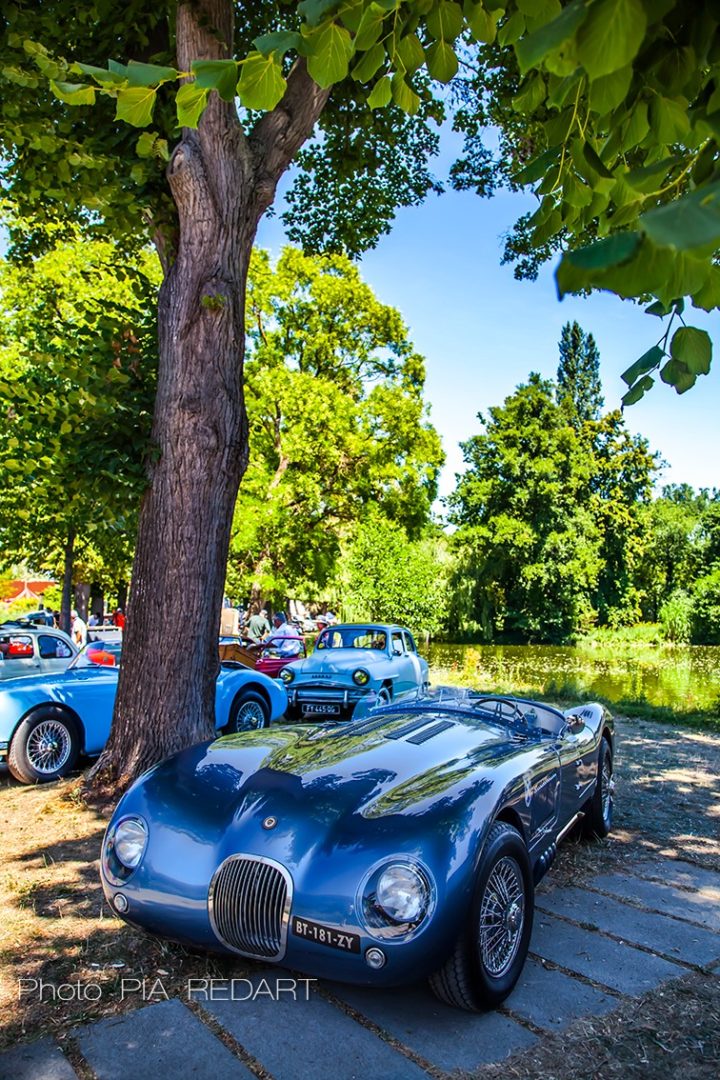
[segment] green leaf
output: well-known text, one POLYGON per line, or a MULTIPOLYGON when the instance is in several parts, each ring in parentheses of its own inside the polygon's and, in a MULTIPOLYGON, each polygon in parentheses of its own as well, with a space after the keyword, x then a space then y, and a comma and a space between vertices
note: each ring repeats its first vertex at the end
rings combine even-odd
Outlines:
POLYGON ((552 165, 556 163, 560 155, 561 148, 558 145, 545 151, 531 161, 522 169, 512 177, 513 182, 519 185, 525 185, 533 183, 545 176, 546 172, 552 165))
POLYGON ((386 54, 383 44, 377 44, 365 53, 352 70, 351 74, 354 79, 362 83, 369 82, 377 73, 385 61, 386 54))
POLYGON ((537 73, 527 81, 520 91, 512 100, 512 108, 516 111, 522 113, 533 113, 545 99, 546 93, 545 83, 541 74, 537 73))
POLYGON ((413 33, 409 33, 402 37, 398 43, 395 52, 395 56, 397 57, 407 73, 412 74, 424 64, 425 60, 425 54, 417 34, 413 33))
POLYGON ((448 0, 441 0, 435 9, 431 11, 426 20, 426 25, 429 33, 433 38, 448 42, 454 41, 461 32, 464 22, 462 9, 459 4, 448 0))
POLYGON ((392 98, 392 85, 389 76, 383 76, 374 87, 368 98, 368 104, 371 109, 386 107, 390 102, 392 98))
POLYGON ((84 105, 94 105, 96 97, 95 87, 79 84, 75 84, 64 82, 57 82, 51 79, 50 84, 51 89, 57 98, 69 105, 75 106, 84 105))
POLYGON ((637 101, 632 109, 627 127, 622 138, 622 149, 627 150, 638 145, 644 140, 650 129, 648 117, 648 105, 643 101, 637 101))
POLYGON ((641 226, 649 237, 658 245, 668 245, 680 250, 687 250, 717 247, 720 243, 720 180, 711 185, 699 188, 665 205, 647 212, 640 219, 641 226))
POLYGON ((588 15, 588 0, 573 0, 558 17, 516 43, 515 48, 521 74, 525 74, 530 68, 535 68, 549 55, 571 38, 582 24, 588 15))
POLYGON ((586 19, 578 31, 577 38, 578 59, 593 80, 609 74, 631 63, 641 46, 647 25, 647 18, 641 0, 598 0, 592 6, 586 19))
POLYGON ((396 73, 392 78, 392 96, 394 101, 402 111, 409 115, 413 115, 418 111, 420 104, 420 98, 405 81, 404 76, 400 73, 396 73))
POLYGON ((615 109, 625 99, 633 77, 633 68, 629 65, 591 82, 589 92, 589 106, 592 111, 603 116, 615 109))
POLYGON ((701 288, 692 294, 692 299, 693 305, 707 311, 720 307, 720 269, 712 265, 707 279, 701 288))
POLYGON ((95 79, 97 83, 103 86, 112 87, 121 86, 129 81, 125 77, 110 70, 77 62, 72 64, 70 70, 76 72, 88 75, 95 79))
POLYGON ((485 10, 481 3, 466 3, 464 10, 467 22, 476 41, 486 43, 491 43, 495 40, 500 12, 490 12, 485 10))
POLYGON ((673 359, 681 361, 692 374, 696 375, 709 373, 712 356, 712 342, 706 331, 691 327, 682 327, 674 333, 669 350, 673 359))
POLYGON ((654 384, 653 378, 648 375, 646 375, 622 397, 621 402, 623 407, 632 405, 641 399, 644 395, 654 384))
POLYGON ((197 85, 205 89, 216 91, 222 99, 228 102, 234 101, 236 94, 236 87, 238 80, 238 66, 236 61, 230 60, 202 60, 193 62, 191 69, 197 85))
POLYGON ((201 116, 206 106, 209 93, 207 89, 198 86, 195 81, 181 85, 176 96, 176 104, 178 124, 182 127, 197 128, 201 116))
POLYGON ((320 87, 327 88, 345 78, 348 73, 349 63, 354 51, 353 42, 347 30, 334 23, 330 23, 306 38, 305 46, 308 51, 307 67, 310 75, 320 87))
POLYGON ((364 11, 356 34, 354 43, 356 51, 362 52, 368 49, 377 42, 383 31, 384 20, 387 13, 377 3, 371 3, 364 11))
POLYGON ((628 386, 632 386, 641 375, 645 375, 650 371, 659 366, 666 354, 659 345, 655 345, 645 353, 629 367, 626 371, 622 373, 621 377, 628 386))
POLYGON ((458 71, 458 59, 452 46, 446 42, 441 40, 435 43, 427 52, 427 68, 431 77, 442 83, 449 83, 458 71))
POLYGON ((159 136, 156 132, 151 132, 145 131, 140 135, 136 144, 136 152, 140 158, 156 157, 164 161, 169 161, 169 154, 167 141, 159 136))
POLYGON ((242 63, 240 79, 237 86, 237 91, 245 108, 269 111, 273 109, 283 97, 287 86, 279 61, 275 54, 265 58, 261 53, 250 53, 246 60, 242 63))
POLYGON ((668 145, 681 141, 688 132, 690 127, 688 112, 688 104, 686 99, 671 99, 654 94, 649 107, 649 120, 651 129, 661 144, 668 145))
POLYGON ((592 286, 595 282, 598 274, 628 262, 637 252, 641 242, 641 234, 633 232, 620 233, 597 242, 587 247, 568 252, 563 257, 556 271, 556 281, 559 294, 561 298, 568 293, 592 286))
POLYGON ((659 301, 655 301, 645 309, 645 313, 662 318, 668 315, 671 308, 659 301))
POLYGON ((118 91, 115 118, 126 122, 134 126, 141 127, 146 126, 151 123, 156 97, 156 90, 145 86, 123 88, 118 91))
POLYGON ((253 40, 253 44, 257 50, 265 56, 267 56, 274 52, 278 52, 281 55, 292 49, 298 50, 302 43, 302 35, 293 31, 276 31, 260 36, 253 40))
POLYGON ((317 26, 326 14, 333 9, 340 6, 337 0, 303 0, 298 5, 298 12, 306 21, 311 26, 317 26))
POLYGON ((107 66, 111 72, 127 80, 132 87, 146 87, 157 86, 169 81, 175 80, 181 73, 174 68, 130 61, 126 66, 110 59, 107 66))
POLYGON ((516 11, 499 29, 498 34, 498 43, 503 46, 515 44, 526 31, 526 18, 520 11, 516 11))
POLYGON ((667 384, 673 386, 678 394, 682 394, 692 387, 696 383, 697 376, 691 372, 683 362, 673 358, 667 362, 661 370, 660 375, 661 379, 667 384))

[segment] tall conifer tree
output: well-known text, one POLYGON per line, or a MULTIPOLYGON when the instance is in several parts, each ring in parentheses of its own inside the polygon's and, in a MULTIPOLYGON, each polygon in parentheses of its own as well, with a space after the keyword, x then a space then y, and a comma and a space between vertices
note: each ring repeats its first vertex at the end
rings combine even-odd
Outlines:
POLYGON ((584 332, 576 321, 566 323, 563 329, 559 347, 560 361, 557 372, 557 400, 567 408, 574 426, 579 428, 586 420, 598 420, 604 403, 599 372, 599 353, 592 334, 584 332))

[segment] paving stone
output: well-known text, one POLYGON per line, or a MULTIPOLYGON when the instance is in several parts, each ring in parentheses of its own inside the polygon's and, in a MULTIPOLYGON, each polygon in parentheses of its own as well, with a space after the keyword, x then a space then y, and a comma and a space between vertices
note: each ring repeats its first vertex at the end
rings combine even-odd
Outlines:
POLYGON ((210 1076, 221 1077, 225 1080, 253 1080, 252 1072, 236 1058, 181 1001, 173 999, 139 1009, 121 1016, 100 1021, 81 1029, 76 1036, 80 1049, 99 1080, 156 1080, 160 1077, 170 1077, 174 1080, 199 1080, 210 1076))
POLYGON ((716 900, 720 903, 720 873, 716 872, 677 859, 655 859, 636 864, 633 872, 635 876, 643 878, 654 878, 667 884, 697 890, 713 889, 716 900))
POLYGON ((603 985, 629 995, 640 995, 665 980, 682 975, 687 970, 674 963, 640 951, 629 944, 620 944, 593 931, 581 929, 549 915, 537 913, 530 949, 533 953, 589 978, 603 985))
POLYGON ((76 1073, 62 1053, 54 1039, 48 1037, 32 1043, 22 1044, 0 1054, 0 1080, 77 1080, 76 1073))
POLYGON ((427 987, 423 986, 381 991, 335 984, 328 984, 332 993, 371 1020, 389 1034, 431 1064, 443 1070, 463 1069, 470 1071, 481 1065, 502 1060, 510 1054, 528 1047, 537 1041, 535 1036, 513 1020, 497 1013, 473 1014, 452 1008, 437 1000, 427 987))
MULTIPOLYGON (((195 998, 276 1080, 296 1080, 300 1077, 310 1077, 314 1080, 366 1080, 370 1077, 380 1077, 384 1080, 428 1080, 426 1072, 377 1036, 313 990, 306 997, 304 984, 299 983, 296 1000, 288 993, 274 994, 278 979, 284 976, 275 969, 254 973, 248 981, 258 988, 264 979, 274 995, 260 994, 252 1000, 206 1000, 195 998)), ((249 992, 242 988, 242 996, 249 992)))
POLYGON ((654 910, 674 915, 703 925, 720 932, 720 893, 711 887, 705 887, 694 892, 689 892, 669 884, 644 880, 638 877, 621 874, 604 874, 593 878, 589 883, 591 888, 596 888, 621 898, 634 901, 654 910))
POLYGON ((589 924, 614 934, 632 943, 642 945, 667 956, 702 966, 711 965, 720 959, 720 936, 704 928, 646 911, 588 890, 573 888, 562 888, 538 898, 538 904, 544 910, 589 924))
POLYGON ((601 1016, 620 1006, 621 1000, 589 986, 562 972, 547 968, 530 958, 526 963, 519 983, 505 1003, 514 1013, 547 1030, 561 1030, 577 1019, 586 1016, 601 1016))

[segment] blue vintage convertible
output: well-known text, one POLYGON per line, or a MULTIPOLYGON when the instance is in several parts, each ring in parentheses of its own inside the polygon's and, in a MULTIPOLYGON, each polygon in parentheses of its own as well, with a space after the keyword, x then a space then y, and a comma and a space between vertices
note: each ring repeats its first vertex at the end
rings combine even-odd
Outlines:
POLYGON ((357 715, 369 705, 387 704, 399 695, 425 688, 428 681, 428 664, 418 653, 413 636, 408 629, 394 624, 358 624, 348 623, 328 627, 318 636, 313 653, 305 659, 283 668, 280 674, 288 690, 288 719, 324 717, 330 720, 345 720, 357 715), (357 709, 362 701, 363 709, 357 709))
POLYGON ((437 691, 379 708, 360 720, 336 725, 292 725, 225 737, 194 747, 154 767, 131 787, 117 807, 102 844, 101 871, 106 900, 125 920, 148 931, 194 946, 286 965, 310 975, 382 987, 429 976, 436 994, 453 1005, 472 1010, 496 1006, 509 994, 522 970, 532 929, 534 887, 552 863, 559 841, 576 827, 604 837, 612 820, 613 722, 601 705, 586 705, 563 713, 544 704, 462 691, 437 691))
MULTIPOLYGON (((95 756, 101 752, 109 735, 117 687, 121 647, 119 643, 91 642, 79 653, 64 672, 4 680, 0 689, 0 768, 7 766, 15 778, 26 783, 50 781, 66 775, 75 765, 80 754, 95 756)), ((283 715, 287 706, 287 696, 283 686, 259 673, 229 662, 222 665, 216 684, 216 722, 218 728, 235 731, 262 727, 283 715)))

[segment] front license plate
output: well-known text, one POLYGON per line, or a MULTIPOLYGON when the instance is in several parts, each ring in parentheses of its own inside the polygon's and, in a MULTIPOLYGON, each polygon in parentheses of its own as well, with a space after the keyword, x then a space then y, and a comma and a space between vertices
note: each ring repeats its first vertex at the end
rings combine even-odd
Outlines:
POLYGON ((358 934, 343 932, 333 928, 294 916, 292 923, 292 930, 295 935, 342 951, 353 953, 360 953, 360 938, 358 934))
POLYGON ((326 704, 306 704, 302 706, 303 713, 308 714, 339 715, 340 711, 340 706, 335 704, 326 704))

